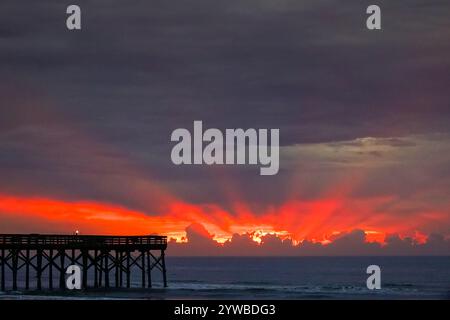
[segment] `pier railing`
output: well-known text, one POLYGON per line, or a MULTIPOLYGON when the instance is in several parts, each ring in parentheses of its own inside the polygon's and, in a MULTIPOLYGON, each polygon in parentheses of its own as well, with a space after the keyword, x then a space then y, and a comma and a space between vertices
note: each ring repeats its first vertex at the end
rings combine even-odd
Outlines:
POLYGON ((156 249, 167 248, 167 237, 163 236, 150 235, 142 236, 110 236, 88 235, 51 235, 31 234, 27 235, 21 234, 0 234, 0 247, 27 247, 31 246, 48 247, 59 247, 63 246, 72 247, 88 247, 94 249, 97 247, 124 246, 135 246, 139 247, 144 246, 152 247, 156 249))

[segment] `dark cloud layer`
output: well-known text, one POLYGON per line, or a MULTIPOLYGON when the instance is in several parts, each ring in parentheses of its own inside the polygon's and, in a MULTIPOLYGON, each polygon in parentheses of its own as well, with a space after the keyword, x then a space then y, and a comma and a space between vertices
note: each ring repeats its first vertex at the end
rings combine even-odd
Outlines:
MULTIPOLYGON (((223 127, 245 126, 256 127, 281 127, 285 143, 349 140, 362 136, 379 136, 418 133, 448 129, 449 112, 447 87, 449 66, 448 21, 449 6, 444 2, 409 1, 404 4, 382 1, 384 30, 380 32, 368 32, 365 28, 365 4, 358 1, 342 3, 335 1, 228 1, 219 4, 204 0, 190 1, 134 1, 132 5, 121 1, 79 1, 83 15, 83 31, 69 33, 65 28, 65 4, 58 1, 25 2, 2 1, 0 68, 2 72, 2 95, 10 91, 12 82, 16 92, 12 95, 21 96, 33 87, 36 95, 27 99, 53 99, 53 108, 32 103, 36 113, 41 107, 67 118, 93 134, 125 147, 142 149, 144 137, 153 143, 165 143, 169 132, 176 127, 190 125, 193 119, 204 119, 210 126, 223 127)), ((15 105, 6 100, 2 111, 2 121, 12 126, 24 125, 34 119, 8 119, 9 115, 29 106, 15 105)))

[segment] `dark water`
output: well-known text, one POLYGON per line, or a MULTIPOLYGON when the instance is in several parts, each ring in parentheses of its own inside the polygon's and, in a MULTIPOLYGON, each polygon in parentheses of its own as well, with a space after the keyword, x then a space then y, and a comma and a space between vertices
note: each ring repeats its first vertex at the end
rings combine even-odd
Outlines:
POLYGON ((267 298, 290 299, 315 298, 338 298, 342 299, 365 298, 394 298, 398 299, 419 298, 431 298, 450 299, 450 257, 292 257, 272 258, 173 258, 169 261, 170 271, 171 287, 184 290, 190 295, 207 297, 248 298, 267 298), (374 291, 367 289, 366 284, 367 276, 366 267, 373 264, 379 265, 381 269, 381 281, 382 289, 374 291))
POLYGON ((51 293, 24 295, 24 291, 3 293, 0 298, 87 298, 91 299, 114 298, 177 299, 183 298, 196 299, 218 299, 222 298, 233 299, 450 299, 450 257, 278 257, 194 257, 167 257, 169 288, 163 289, 159 278, 155 276, 155 288, 151 290, 137 289, 140 285, 140 273, 135 271, 132 281, 133 290, 113 291, 115 290, 65 294, 51 293), (381 290, 368 290, 366 286, 366 267, 373 264, 381 267, 381 290))

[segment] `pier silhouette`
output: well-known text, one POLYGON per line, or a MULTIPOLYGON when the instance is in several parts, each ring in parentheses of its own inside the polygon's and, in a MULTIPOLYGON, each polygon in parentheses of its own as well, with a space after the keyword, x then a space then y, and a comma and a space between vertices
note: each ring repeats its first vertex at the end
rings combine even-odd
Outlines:
POLYGON ((25 275, 25 291, 30 289, 30 276, 36 276, 36 290, 43 290, 43 276, 44 270, 48 276, 48 289, 54 289, 54 270, 59 280, 59 289, 63 290, 67 287, 65 283, 66 269, 69 265, 78 265, 82 271, 82 288, 131 288, 131 274, 133 265, 141 272, 141 288, 152 288, 152 270, 156 269, 162 272, 163 284, 167 288, 165 256, 165 251, 167 247, 167 237, 150 235, 146 236, 111 236, 89 235, 54 235, 28 234, 0 234, 0 273, 1 290, 5 291, 7 285, 6 277, 12 275, 12 290, 18 290, 18 271, 25 275), (89 282, 88 272, 93 273, 93 278, 89 282), (6 274, 7 269, 11 272, 6 274))

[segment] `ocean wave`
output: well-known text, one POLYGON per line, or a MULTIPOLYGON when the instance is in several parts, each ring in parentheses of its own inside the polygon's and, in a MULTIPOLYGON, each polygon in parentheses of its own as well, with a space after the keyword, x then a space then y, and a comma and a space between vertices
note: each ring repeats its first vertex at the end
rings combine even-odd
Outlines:
POLYGON ((178 282, 171 284, 169 290, 207 291, 209 292, 218 291, 225 293, 228 292, 233 292, 239 294, 239 292, 256 293, 269 293, 289 295, 290 294, 373 294, 403 294, 417 293, 419 289, 409 286, 403 286, 399 284, 395 286, 391 286, 380 290, 373 291, 361 286, 341 285, 285 285, 278 285, 262 283, 252 283, 248 282, 244 283, 231 283, 227 284, 209 283, 189 282, 178 282))

